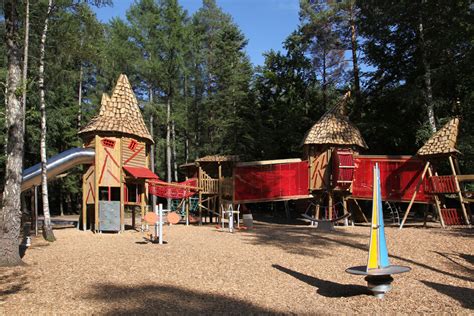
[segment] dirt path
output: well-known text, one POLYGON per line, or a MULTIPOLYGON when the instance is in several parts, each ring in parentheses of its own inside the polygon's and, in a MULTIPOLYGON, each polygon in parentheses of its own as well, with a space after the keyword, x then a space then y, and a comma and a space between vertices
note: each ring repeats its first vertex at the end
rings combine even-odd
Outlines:
POLYGON ((394 288, 383 301, 368 295, 364 278, 344 273, 347 267, 366 264, 369 231, 367 227, 338 228, 334 233, 323 233, 309 227, 258 223, 253 231, 232 234, 217 231, 213 226, 175 226, 166 228, 165 235, 168 244, 161 246, 144 242, 142 233, 129 231, 122 234, 94 234, 70 228, 55 230, 58 241, 49 245, 40 239, 34 239, 33 244, 24 257, 27 267, 0 269, 0 314, 53 313, 98 313, 102 314, 133 313, 193 313, 259 314, 264 313, 388 313, 474 313, 474 247, 472 230, 452 230, 409 228, 400 231, 396 228, 386 228, 389 249, 392 263, 411 266, 412 272, 395 277, 394 288))

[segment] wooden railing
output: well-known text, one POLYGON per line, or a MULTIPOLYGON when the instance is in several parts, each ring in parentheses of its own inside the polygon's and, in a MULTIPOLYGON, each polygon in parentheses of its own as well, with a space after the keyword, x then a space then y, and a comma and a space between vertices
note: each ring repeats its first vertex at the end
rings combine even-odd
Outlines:
POLYGON ((202 189, 201 193, 206 194, 218 194, 219 183, 219 179, 214 179, 209 176, 205 173, 202 173, 199 180, 199 185, 202 189))
POLYGON ((430 181, 429 186, 429 190, 427 190, 431 193, 455 193, 459 190, 457 190, 456 180, 455 176, 433 176, 429 178, 430 181))

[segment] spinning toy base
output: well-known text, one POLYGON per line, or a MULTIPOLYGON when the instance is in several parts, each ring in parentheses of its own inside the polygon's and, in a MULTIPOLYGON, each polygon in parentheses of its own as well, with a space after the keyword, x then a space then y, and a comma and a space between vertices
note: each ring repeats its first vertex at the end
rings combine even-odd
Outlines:
POLYGON ((367 281, 367 285, 368 289, 372 292, 374 296, 381 299, 388 292, 392 289, 391 282, 392 284, 393 278, 390 276, 393 274, 398 274, 408 272, 412 269, 405 266, 391 265, 387 267, 379 269, 372 269, 368 272, 366 266, 359 266, 353 267, 346 269, 347 274, 348 273, 359 275, 366 275, 365 280, 367 281))

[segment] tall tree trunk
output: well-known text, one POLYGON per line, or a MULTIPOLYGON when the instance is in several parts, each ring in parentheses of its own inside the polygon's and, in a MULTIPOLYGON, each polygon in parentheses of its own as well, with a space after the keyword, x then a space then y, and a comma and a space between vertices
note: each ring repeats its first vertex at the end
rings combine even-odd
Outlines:
MULTIPOLYGON (((424 29, 422 15, 422 7, 419 13, 419 40, 421 60, 422 65, 424 72, 424 93, 423 91, 425 106, 427 111, 428 119, 431 131, 435 133, 437 129, 436 124, 433 102, 432 88, 431 79, 431 70, 426 51, 426 45, 424 35, 424 29)), ((425 0, 421 0, 422 6, 425 2, 425 0)))
MULTIPOLYGON (((171 110, 171 97, 169 94, 167 99, 166 122, 166 152, 167 174, 167 182, 172 182, 171 158, 171 128, 170 124, 171 110)), ((168 209, 170 209, 171 205, 171 199, 168 198, 167 201, 168 209)))
MULTIPOLYGON (((151 169, 154 174, 155 172, 155 146, 154 142, 151 146, 150 155, 151 165, 151 169)), ((154 121, 153 113, 150 117, 150 123, 149 121, 150 127, 150 133, 153 139, 154 138, 154 134, 153 119, 154 121)), ((151 195, 152 201, 152 210, 154 213, 156 206, 156 204, 157 200, 155 195, 153 194, 151 195)), ((150 102, 152 102, 152 98, 151 89, 150 90, 150 102)))
POLYGON ((325 111, 327 108, 327 82, 326 63, 326 51, 324 47, 323 57, 323 61, 322 66, 323 66, 322 73, 322 87, 323 105, 325 111))
POLYGON ((79 130, 81 129, 82 113, 82 91, 83 71, 83 67, 82 62, 80 66, 79 78, 78 97, 78 104, 77 123, 77 129, 79 130))
POLYGON ((19 4, 17 0, 4 0, 5 45, 6 49, 8 72, 6 86, 6 106, 5 125, 7 138, 6 147, 6 152, 5 185, 3 193, 3 205, 0 215, 0 266, 10 266, 22 264, 19 252, 19 237, 21 221, 21 201, 22 163, 24 139, 22 123, 24 119, 24 114, 21 102, 17 96, 18 90, 21 86, 21 73, 19 43, 18 18, 17 8, 19 4))
POLYGON ((361 115, 360 111, 362 111, 360 101, 361 103, 360 96, 360 85, 359 70, 357 53, 358 47, 357 38, 356 23, 354 14, 355 10, 355 3, 353 2, 350 7, 350 17, 351 41, 352 62, 353 66, 354 86, 354 91, 357 109, 357 116, 361 115))
MULTIPOLYGON (((29 40, 29 0, 25 0, 25 33, 24 44, 23 65, 22 88, 22 101, 23 113, 26 113, 26 109, 27 87, 27 74, 28 70, 29 40)), ((23 133, 25 133, 26 123, 24 117, 23 122, 23 133)))
MULTIPOLYGON (((187 124, 185 125, 190 126, 189 117, 188 112, 189 114, 188 101, 188 83, 187 76, 185 73, 184 78, 183 91, 185 106, 186 120, 187 124)), ((184 130, 185 138, 184 151, 184 155, 185 163, 188 163, 189 147, 188 131, 187 128, 184 130)))
POLYGON ((172 153, 173 169, 174 181, 177 182, 178 180, 177 160, 176 157, 176 141, 175 124, 174 119, 171 124, 172 142, 172 153))
POLYGON ((49 0, 47 14, 44 22, 44 26, 41 38, 40 47, 39 74, 40 103, 41 121, 40 153, 41 157, 41 176, 42 196, 44 220, 43 227, 43 235, 46 240, 51 242, 55 240, 52 228, 50 214, 48 193, 47 174, 46 138, 46 113, 45 96, 44 75, 45 53, 45 47, 48 28, 50 14, 52 9, 53 1, 49 0))
POLYGON ((189 136, 187 132, 184 133, 186 133, 185 136, 185 163, 188 163, 189 157, 189 136))

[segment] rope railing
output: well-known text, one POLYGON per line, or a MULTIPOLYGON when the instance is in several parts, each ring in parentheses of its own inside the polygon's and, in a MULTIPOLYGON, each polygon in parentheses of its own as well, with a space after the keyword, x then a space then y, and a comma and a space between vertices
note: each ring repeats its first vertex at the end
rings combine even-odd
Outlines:
POLYGON ((180 199, 188 198, 198 192, 200 188, 197 187, 198 179, 190 179, 183 182, 177 183, 169 183, 164 181, 158 180, 151 180, 148 182, 149 186, 149 193, 163 198, 180 199))

